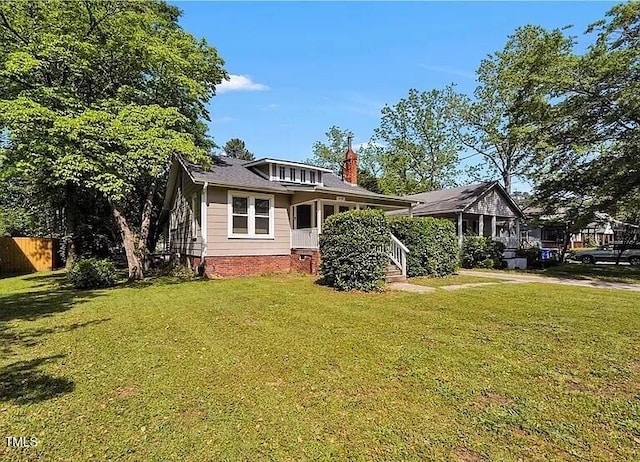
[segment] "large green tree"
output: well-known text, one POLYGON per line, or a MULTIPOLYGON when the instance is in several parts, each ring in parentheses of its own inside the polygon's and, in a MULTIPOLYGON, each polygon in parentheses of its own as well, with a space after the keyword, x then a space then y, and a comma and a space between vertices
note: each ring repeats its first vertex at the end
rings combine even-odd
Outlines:
POLYGON ((542 28, 534 26, 526 26, 516 30, 502 50, 492 54, 482 61, 477 71, 477 85, 472 98, 464 97, 456 101, 455 118, 459 140, 466 151, 480 156, 482 162, 475 166, 475 172, 481 177, 490 178, 499 177, 507 191, 511 192, 513 179, 526 177, 536 142, 534 134, 541 118, 545 116, 549 98, 547 91, 550 83, 530 76, 543 70, 558 70, 560 62, 572 44, 560 31, 549 32, 542 28))
POLYGON ((312 157, 305 162, 321 167, 331 169, 337 175, 342 175, 343 162, 345 154, 348 148, 348 138, 353 136, 352 132, 334 125, 330 127, 325 134, 326 141, 316 141, 312 147, 312 157))
MULTIPOLYGON (((325 134, 326 141, 316 141, 312 147, 312 157, 305 161, 310 164, 330 169, 337 175, 341 177, 345 154, 348 148, 349 137, 353 137, 353 133, 334 125, 330 127, 325 134)), ((373 192, 380 193, 379 178, 379 166, 377 162, 377 155, 376 146, 370 142, 362 144, 357 150, 358 160, 358 185, 373 192)))
POLYGON ((543 111, 530 111, 525 105, 520 113, 530 119, 535 141, 535 153, 530 166, 535 201, 549 212, 560 212, 567 225, 565 236, 565 247, 569 242, 570 234, 579 230, 592 221, 602 212, 627 222, 637 222, 637 214, 633 213, 640 196, 640 137, 639 129, 640 115, 640 2, 631 2, 615 6, 607 13, 606 18, 589 27, 585 39, 596 38, 583 54, 576 53, 572 38, 562 37, 563 46, 553 60, 548 60, 551 55, 540 37, 533 38, 530 45, 537 52, 522 56, 531 61, 546 61, 549 65, 536 67, 528 76, 530 82, 543 90, 547 100, 543 111))
POLYGON ((624 207, 625 203, 634 201, 640 194, 640 2, 630 2, 612 7, 605 19, 591 26, 586 32, 597 35, 595 41, 582 56, 573 54, 566 60, 569 64, 560 69, 562 73, 549 76, 549 71, 540 71, 533 76, 539 80, 553 80, 549 95, 554 98, 547 122, 539 133, 537 181, 538 188, 542 193, 552 191, 559 195, 589 197, 591 211, 613 212, 624 207))
POLYGON ((204 121, 209 118, 204 104, 215 94, 215 85, 227 77, 215 48, 183 31, 178 24, 179 10, 163 2, 55 1, 25 1, 0 4, 0 130, 9 134, 0 154, 4 165, 20 177, 31 180, 42 193, 55 190, 64 197, 68 233, 75 234, 74 225, 81 220, 74 212, 74 197, 86 191, 97 193, 107 201, 121 237, 131 278, 142 278, 145 253, 154 210, 154 202, 172 156, 177 153, 196 161, 206 162, 209 147, 204 121))
POLYGON ((232 138, 224 145, 223 149, 227 156, 243 160, 254 160, 254 154, 247 149, 244 141, 238 138, 232 138))
POLYGON ((457 174, 458 153, 460 146, 455 136, 451 110, 459 97, 450 86, 442 90, 432 90, 424 93, 412 88, 407 97, 400 100, 396 105, 383 107, 380 125, 375 131, 372 145, 378 147, 377 154, 382 173, 381 182, 382 188, 385 193, 402 195, 435 190, 454 185, 457 174))

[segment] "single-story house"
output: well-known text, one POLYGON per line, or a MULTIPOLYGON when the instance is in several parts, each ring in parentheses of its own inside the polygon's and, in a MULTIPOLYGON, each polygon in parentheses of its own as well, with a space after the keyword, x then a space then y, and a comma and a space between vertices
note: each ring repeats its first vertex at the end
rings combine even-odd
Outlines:
POLYGON ((451 220, 456 226, 459 243, 462 244, 464 236, 468 234, 491 237, 504 243, 506 247, 512 249, 519 248, 520 222, 524 216, 522 211, 514 200, 498 182, 494 181, 462 186, 454 188, 416 194, 402 197, 409 201, 418 202, 418 204, 402 211, 391 211, 389 215, 428 216, 451 220))
MULTIPOLYGON (((545 248, 553 248, 562 249, 564 245, 564 239, 567 225, 563 222, 564 210, 560 209, 554 214, 548 214, 538 207, 528 207, 523 210, 527 218, 526 223, 522 230, 522 239, 533 245, 545 248)), ((625 227, 605 220, 591 222, 578 232, 569 235, 569 245, 570 249, 605 245, 624 240, 625 227)))
POLYGON ((319 262, 319 238, 324 220, 331 215, 355 209, 374 208, 390 211, 404 209, 416 204, 412 199, 376 194, 357 185, 357 156, 350 146, 345 155, 342 178, 325 168, 287 160, 270 158, 249 161, 220 156, 213 157, 211 169, 206 170, 178 156, 173 161, 169 175, 163 210, 166 219, 165 238, 169 250, 191 265, 201 267, 207 276, 224 276, 249 275, 295 270, 315 273, 319 262))

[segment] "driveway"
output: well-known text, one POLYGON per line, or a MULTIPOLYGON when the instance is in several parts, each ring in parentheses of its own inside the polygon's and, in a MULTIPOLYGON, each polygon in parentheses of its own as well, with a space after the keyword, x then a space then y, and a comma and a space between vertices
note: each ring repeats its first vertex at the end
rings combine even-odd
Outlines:
POLYGON ((526 283, 547 283, 574 286, 588 287, 606 289, 614 289, 640 292, 640 284, 632 284, 609 282, 594 280, 574 279, 540 276, 532 274, 515 274, 508 271, 502 271, 498 272, 473 270, 461 269, 459 274, 480 277, 485 277, 491 279, 497 278, 510 281, 526 283))

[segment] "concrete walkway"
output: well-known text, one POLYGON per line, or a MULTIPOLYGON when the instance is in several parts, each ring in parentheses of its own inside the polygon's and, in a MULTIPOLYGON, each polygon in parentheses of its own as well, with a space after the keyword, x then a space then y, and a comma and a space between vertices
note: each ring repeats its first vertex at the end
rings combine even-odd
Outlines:
POLYGON ((438 290, 452 291, 469 288, 506 284, 539 283, 546 283, 604 289, 613 289, 640 292, 640 284, 631 284, 607 282, 590 279, 582 280, 540 276, 532 274, 516 274, 508 272, 495 272, 468 270, 460 270, 461 275, 481 277, 487 278, 489 282, 458 284, 446 286, 432 287, 425 286, 403 282, 390 283, 388 287, 392 290, 419 293, 429 293, 438 290))
POLYGON ((614 289, 640 292, 640 284, 633 284, 610 282, 601 281, 593 279, 577 279, 563 278, 540 276, 532 274, 514 274, 507 271, 499 272, 480 271, 470 270, 460 270, 461 275, 480 277, 485 277, 491 279, 499 278, 510 282, 529 283, 549 283, 573 286, 588 287, 604 289, 614 289))
POLYGON ((387 285, 392 290, 411 292, 421 293, 434 292, 436 288, 402 282, 394 282, 387 285))

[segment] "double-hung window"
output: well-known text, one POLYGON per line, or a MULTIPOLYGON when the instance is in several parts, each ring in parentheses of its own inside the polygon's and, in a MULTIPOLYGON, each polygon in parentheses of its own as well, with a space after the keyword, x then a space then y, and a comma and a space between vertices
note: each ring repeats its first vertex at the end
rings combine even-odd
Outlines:
POLYGON ((286 171, 285 167, 279 167, 279 178, 281 181, 285 181, 286 179, 286 171))
POLYGON ((243 192, 229 191, 228 196, 228 237, 233 238, 274 238, 274 196, 247 193, 243 192))
POLYGON ((316 183, 315 176, 316 178, 316 174, 315 171, 311 171, 309 172, 310 182, 312 183, 316 183))
POLYGON ((307 182, 306 181, 306 170, 302 169, 300 172, 300 181, 303 183, 307 182))
POLYGON ((295 182, 296 180, 296 169, 294 168, 290 168, 290 180, 291 182, 295 182))

